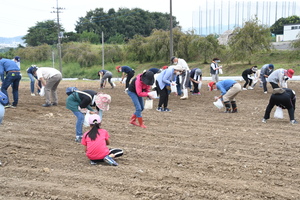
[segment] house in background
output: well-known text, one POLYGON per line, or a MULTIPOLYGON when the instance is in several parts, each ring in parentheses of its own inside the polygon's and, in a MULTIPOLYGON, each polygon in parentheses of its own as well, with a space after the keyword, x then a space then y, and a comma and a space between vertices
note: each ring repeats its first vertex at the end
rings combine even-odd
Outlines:
POLYGON ((284 24, 284 29, 282 39, 281 37, 281 41, 292 41, 298 39, 298 37, 297 37, 300 33, 300 24, 286 24, 285 26, 284 24))

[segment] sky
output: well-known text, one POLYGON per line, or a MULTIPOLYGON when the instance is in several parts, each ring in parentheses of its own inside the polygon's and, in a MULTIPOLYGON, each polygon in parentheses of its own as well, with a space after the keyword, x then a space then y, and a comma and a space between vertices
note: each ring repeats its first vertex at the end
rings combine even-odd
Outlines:
MULTIPOLYGON (((57 6, 63 8, 59 14, 61 24, 67 32, 74 31, 76 22, 80 17, 84 17, 88 11, 98 8, 103 8, 105 12, 114 7, 116 11, 120 8, 130 8, 128 9, 139 8, 152 12, 170 13, 170 0, 85 0, 81 1, 77 0, 0 0, 1 5, 0 18, 0 37, 13 37, 26 35, 29 28, 35 26, 37 22, 57 19, 57 13, 50 13, 56 10, 57 6)), ((268 10, 267 2, 272 2, 272 7, 275 11, 275 3, 278 2, 278 16, 292 14, 293 12, 299 16, 300 14, 294 12, 300 12, 299 4, 294 1, 271 0, 263 2, 255 0, 239 1, 228 0, 224 1, 218 0, 172 0, 172 15, 175 16, 180 25, 185 31, 195 29, 200 33, 208 30, 207 28, 202 28, 206 30, 201 30, 195 27, 221 26, 225 26, 229 23, 236 24, 237 22, 242 23, 243 19, 247 19, 255 10, 254 6, 256 2, 260 2, 259 9, 265 8, 265 11, 258 11, 261 16, 265 13, 264 21, 271 23, 275 14, 268 10), (296 5, 296 10, 293 8, 291 8, 296 5), (284 1, 285 4, 279 3, 284 1), (249 3, 251 1, 251 7, 249 3), (227 13, 231 13, 229 16, 227 13)), ((209 30, 217 32, 223 31, 223 27, 218 30, 213 30, 209 30)))

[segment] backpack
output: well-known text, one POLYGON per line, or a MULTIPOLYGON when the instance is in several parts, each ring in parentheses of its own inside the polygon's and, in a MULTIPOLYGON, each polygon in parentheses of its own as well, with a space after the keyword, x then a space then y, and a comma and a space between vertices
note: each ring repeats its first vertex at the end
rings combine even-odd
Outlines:
POLYGON ((0 91, 0 103, 3 105, 7 105, 8 103, 8 98, 4 93, 0 91))
POLYGON ((78 88, 76 87, 67 87, 66 89, 66 93, 68 96, 73 93, 73 92, 78 90, 78 88))

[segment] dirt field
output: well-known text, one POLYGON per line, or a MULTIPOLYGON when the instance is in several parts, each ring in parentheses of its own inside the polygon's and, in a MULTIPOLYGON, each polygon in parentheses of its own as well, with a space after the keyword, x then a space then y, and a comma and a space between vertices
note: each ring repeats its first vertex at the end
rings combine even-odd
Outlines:
MULTIPOLYGON (((129 96, 123 92, 123 86, 119 85, 114 89, 102 89, 113 97, 110 110, 104 113, 102 127, 108 130, 111 136, 111 146, 124 149, 124 156, 116 160, 120 166, 114 167, 105 164, 92 166, 84 154, 82 145, 74 142, 75 134, 75 116, 65 108, 65 87, 76 86, 80 89, 91 89, 99 91, 99 81, 62 81, 59 87, 59 106, 46 108, 40 106, 45 100, 40 96, 30 97, 29 81, 22 81, 20 87, 19 107, 6 109, 4 123, 0 128, 0 159, 2 163, 0 167, 0 199, 7 200, 35 199, 68 200, 86 199, 97 200, 154 200, 247 199, 252 200, 256 199, 293 200, 300 199, 300 140, 299 125, 289 125, 288 113, 284 110, 284 119, 270 119, 266 125, 261 122, 270 94, 263 94, 262 89, 258 87, 251 91, 242 91, 237 97, 239 113, 231 114, 223 113, 212 104, 215 95, 220 93, 216 91, 208 92, 205 81, 201 96, 192 96, 187 100, 181 100, 172 94, 168 105, 172 112, 162 113, 155 110, 144 110, 143 115, 147 129, 130 125, 129 120, 134 108, 129 96)), ((300 94, 299 82, 290 82, 288 86, 300 94)), ((296 119, 300 120, 299 113, 295 112, 296 119)), ((154 102, 155 108, 158 100, 154 102)))

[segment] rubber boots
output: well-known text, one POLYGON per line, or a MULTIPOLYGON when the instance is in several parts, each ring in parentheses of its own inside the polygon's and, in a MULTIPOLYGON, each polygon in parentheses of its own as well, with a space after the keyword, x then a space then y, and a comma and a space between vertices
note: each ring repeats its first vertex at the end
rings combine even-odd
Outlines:
POLYGON ((139 126, 136 122, 136 118, 137 120, 136 115, 133 114, 130 121, 130 124, 137 126, 139 126))
POLYGON ((184 100, 188 99, 188 89, 183 89, 183 96, 179 99, 184 100))
POLYGON ((237 113, 238 112, 237 108, 236 101, 231 101, 232 111, 232 113, 237 113))
POLYGON ((230 101, 226 101, 225 103, 224 101, 225 109, 226 107, 225 113, 231 113, 231 106, 230 101))
POLYGON ((141 117, 137 118, 139 123, 139 126, 143 128, 147 128, 146 127, 143 123, 143 119, 144 118, 141 117))

